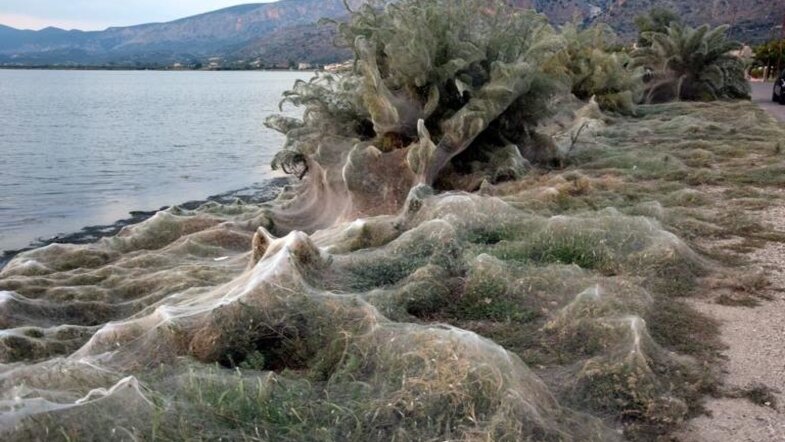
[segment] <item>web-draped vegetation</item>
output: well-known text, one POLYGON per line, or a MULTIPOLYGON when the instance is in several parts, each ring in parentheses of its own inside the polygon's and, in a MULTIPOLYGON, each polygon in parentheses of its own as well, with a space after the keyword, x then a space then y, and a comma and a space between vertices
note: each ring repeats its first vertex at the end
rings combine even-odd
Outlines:
MULTIPOLYGON (((271 116, 266 125, 287 135, 286 146, 276 157, 272 165, 301 177, 318 165, 324 141, 344 143, 342 155, 350 156, 350 167, 345 174, 347 187, 363 186, 369 179, 353 180, 353 169, 367 175, 366 160, 376 163, 395 162, 401 173, 373 177, 386 190, 380 194, 396 198, 398 206, 412 185, 421 183, 445 189, 475 190, 484 179, 491 183, 521 177, 530 163, 546 166, 558 165, 564 154, 541 122, 556 113, 568 95, 584 101, 595 100, 602 110, 633 115, 636 103, 749 97, 749 87, 744 77, 744 61, 732 54, 740 45, 725 38, 727 27, 691 29, 661 11, 639 21, 642 46, 631 53, 621 47, 611 29, 601 24, 583 30, 571 23, 556 31, 542 16, 530 11, 513 10, 495 1, 465 0, 458 2, 398 2, 383 7, 371 2, 353 13, 349 22, 340 25, 341 40, 352 47, 356 55, 354 68, 339 75, 320 73, 308 82, 299 81, 282 102, 306 108, 302 121, 271 116)), ((366 207, 357 207, 360 213, 367 213, 366 207)))
MULTIPOLYGON (((520 150, 530 150, 530 159, 543 163, 555 160, 556 153, 537 129, 538 122, 552 113, 551 99, 565 87, 559 80, 564 70, 555 57, 563 49, 562 40, 543 17, 531 11, 511 11, 493 3, 466 0, 462 2, 404 2, 392 4, 381 10, 376 5, 366 4, 353 14, 350 21, 340 26, 340 36, 352 46, 356 54, 355 69, 342 75, 319 74, 309 82, 298 82, 284 101, 306 107, 303 121, 292 121, 273 116, 266 124, 288 135, 287 147, 275 159, 272 166, 301 172, 318 168, 326 144, 343 143, 348 162, 344 177, 349 191, 363 192, 366 185, 382 185, 381 198, 394 198, 393 206, 399 206, 411 187, 420 184, 457 188, 478 184, 477 179, 513 179, 523 175, 526 165, 520 150), (387 169, 370 179, 368 162, 387 163, 400 173, 390 174, 387 169), (458 175, 473 175, 478 178, 462 185, 454 182, 458 175)), ((362 201, 355 201, 357 211, 365 213, 369 210, 362 201)), ((371 200, 370 205, 390 204, 371 200)))
MULTIPOLYGON (((0 272, 0 390, 0 435, 11 439, 274 440, 288 441, 537 440, 567 441, 647 440, 666 433, 700 411, 702 396, 718 393, 716 324, 691 309, 684 298, 708 290, 725 300, 753 303, 766 278, 746 266, 743 251, 782 237, 739 210, 765 207, 784 183, 785 161, 776 148, 785 131, 748 102, 640 104, 660 91, 688 91, 697 99, 722 98, 737 79, 720 56, 723 79, 704 96, 701 84, 712 79, 714 62, 646 66, 640 53, 627 53, 607 28, 553 27, 541 16, 486 0, 405 0, 360 7, 340 29, 341 39, 356 51, 354 67, 340 74, 318 73, 310 82, 297 82, 283 101, 304 108, 303 119, 271 117, 266 124, 286 134, 286 143, 272 165, 296 176, 276 201, 264 204, 208 204, 195 210, 173 208, 91 245, 53 245, 22 254, 0 272), (694 75, 671 90, 673 71, 694 75), (709 248, 706 239, 726 239, 727 248, 709 248)), ((699 40, 719 44, 721 31, 697 31, 699 40)))

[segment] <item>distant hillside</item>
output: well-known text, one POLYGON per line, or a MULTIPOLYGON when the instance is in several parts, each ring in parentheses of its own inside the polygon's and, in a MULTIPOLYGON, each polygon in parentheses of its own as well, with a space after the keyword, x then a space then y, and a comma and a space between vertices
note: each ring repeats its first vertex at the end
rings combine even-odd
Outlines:
POLYGON ((339 48, 335 46, 334 41, 336 37, 334 26, 316 26, 312 24, 293 27, 250 41, 241 48, 226 55, 229 60, 251 60, 258 59, 263 60, 268 64, 280 65, 292 61, 302 61, 314 64, 328 64, 346 60, 352 57, 352 52, 347 48, 339 48))
MULTIPOLYGON (((321 17, 341 19, 347 14, 342 0, 281 0, 275 3, 245 4, 166 23, 155 23, 90 32, 49 28, 38 31, 19 30, 0 25, 0 65, 72 65, 135 66, 168 65, 175 63, 202 64, 215 57, 222 59, 219 63, 228 64, 255 60, 266 65, 305 62, 320 64, 343 60, 350 56, 349 51, 333 47, 334 30, 315 25, 321 17)), ((690 24, 733 24, 732 34, 734 38, 753 43, 765 40, 772 35, 772 26, 781 23, 785 10, 785 2, 767 0, 509 0, 514 6, 534 8, 546 14, 555 25, 576 19, 585 22, 602 21, 610 24, 625 37, 631 38, 634 33, 634 18, 655 6, 674 8, 690 24)), ((363 0, 350 0, 353 7, 363 0)))
POLYGON ((568 21, 577 13, 582 18, 606 22, 613 26, 620 34, 630 37, 635 33, 634 18, 648 11, 654 7, 663 7, 673 9, 689 24, 695 26, 706 23, 713 25, 727 24, 732 25, 731 33, 733 38, 749 43, 758 43, 771 37, 771 27, 782 23, 785 12, 785 1, 777 0, 596 0, 592 1, 580 0, 513 0, 515 3, 533 5, 558 24, 568 21))
MULTIPOLYGON (((226 57, 236 52, 242 52, 247 45, 268 39, 272 43, 279 41, 282 31, 295 39, 300 39, 299 33, 313 33, 317 21, 323 17, 341 17, 347 13, 342 0, 282 0, 275 3, 251 4, 237 6, 165 23, 156 23, 127 27, 110 28, 103 31, 85 32, 49 28, 38 31, 23 31, 4 26, 0 28, 0 63, 13 64, 107 65, 111 64, 126 65, 201 61, 213 57, 226 57)), ((329 58, 329 52, 317 47, 319 52, 283 54, 276 54, 276 58, 298 61, 311 61, 317 58, 329 58)), ((332 51, 334 59, 346 55, 332 51)))

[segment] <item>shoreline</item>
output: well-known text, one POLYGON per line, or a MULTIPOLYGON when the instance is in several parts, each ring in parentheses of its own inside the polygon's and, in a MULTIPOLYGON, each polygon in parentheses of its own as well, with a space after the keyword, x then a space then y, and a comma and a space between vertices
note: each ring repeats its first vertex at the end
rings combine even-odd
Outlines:
POLYGON ((142 66, 138 67, 126 66, 103 66, 99 65, 95 66, 86 65, 82 66, 60 66, 56 65, 48 66, 24 65, 15 66, 5 65, 0 65, 0 70, 51 70, 74 71, 154 71, 177 72, 314 72, 319 69, 307 69, 265 68, 251 69, 226 67, 218 68, 173 68, 165 66, 156 67, 152 66, 142 66))
POLYGON ((276 198, 285 185, 290 184, 290 179, 286 177, 278 177, 265 180, 240 189, 233 190, 213 195, 201 200, 192 200, 179 204, 164 206, 155 210, 135 210, 129 212, 130 217, 118 220, 111 224, 86 226, 75 232, 56 234, 49 238, 39 238, 34 240, 26 247, 14 250, 0 250, 0 271, 15 257, 21 253, 54 244, 87 244, 95 242, 102 238, 116 235, 124 227, 140 223, 150 218, 157 213, 175 206, 188 210, 194 210, 206 203, 211 202, 226 204, 239 200, 248 204, 261 204, 272 200, 276 198))

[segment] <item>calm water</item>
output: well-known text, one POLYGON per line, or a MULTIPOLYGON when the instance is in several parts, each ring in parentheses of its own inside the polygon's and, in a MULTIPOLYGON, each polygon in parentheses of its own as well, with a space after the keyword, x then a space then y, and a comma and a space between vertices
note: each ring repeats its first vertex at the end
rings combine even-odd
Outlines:
POLYGON ((276 112, 281 95, 296 79, 310 77, 307 73, 275 72, 181 72, 15 71, 0 70, 0 251, 24 247, 34 240, 77 230, 86 225, 108 224, 125 217, 130 210, 150 210, 247 186, 273 176, 269 168, 270 159, 283 143, 283 136, 261 126, 265 116, 276 112))

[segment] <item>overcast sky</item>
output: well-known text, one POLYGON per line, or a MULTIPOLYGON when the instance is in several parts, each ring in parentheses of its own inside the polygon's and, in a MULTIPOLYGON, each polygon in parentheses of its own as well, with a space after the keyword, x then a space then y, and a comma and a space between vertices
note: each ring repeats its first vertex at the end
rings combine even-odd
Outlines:
POLYGON ((110 26, 125 26, 151 22, 163 22, 239 4, 268 2, 276 0, 70 0, 0 0, 0 24, 23 29, 40 29, 50 25, 67 29, 100 30, 110 26))

